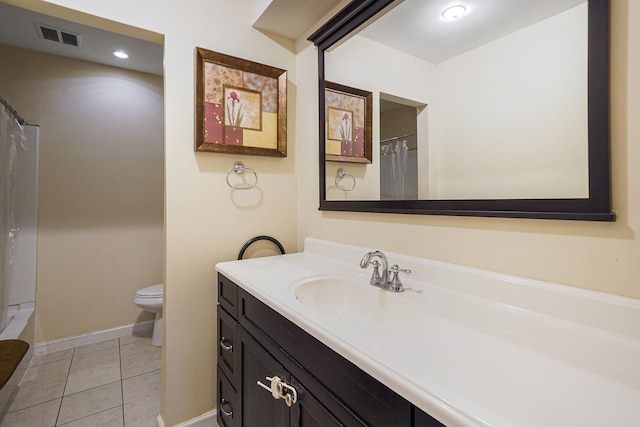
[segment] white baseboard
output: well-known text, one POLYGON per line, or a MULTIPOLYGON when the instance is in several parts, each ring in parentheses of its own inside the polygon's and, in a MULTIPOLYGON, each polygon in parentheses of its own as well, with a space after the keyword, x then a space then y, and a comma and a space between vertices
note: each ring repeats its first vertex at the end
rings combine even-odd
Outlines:
POLYGON ((154 320, 147 321, 102 331, 98 331, 89 333, 36 344, 35 349, 35 356, 68 349, 81 345, 89 344, 109 339, 123 336, 148 334, 153 328, 154 320))
MULTIPOLYGON (((216 412, 215 410, 207 412, 197 417, 184 422, 177 425, 174 427, 217 427, 218 425, 216 419, 216 412)), ((157 418, 158 427, 166 427, 160 414, 157 418)))

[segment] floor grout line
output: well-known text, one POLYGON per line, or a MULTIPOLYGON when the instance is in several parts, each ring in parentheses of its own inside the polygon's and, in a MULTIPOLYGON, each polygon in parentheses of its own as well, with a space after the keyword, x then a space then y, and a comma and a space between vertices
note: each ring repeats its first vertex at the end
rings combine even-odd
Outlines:
POLYGON ((121 392, 121 397, 122 401, 121 410, 122 423, 123 427, 126 427, 125 411, 124 407, 125 403, 124 390, 123 377, 122 364, 123 366, 122 355, 122 341, 119 337, 118 340, 118 346, 120 366, 120 370, 121 392))
POLYGON ((59 405, 54 426, 57 426, 61 411, 62 405, 65 395, 65 393, 69 379, 70 374, 71 370, 71 366, 72 366, 76 351, 76 348, 74 347, 71 355, 71 359, 68 367, 64 386, 62 392, 62 396, 61 396, 59 405))

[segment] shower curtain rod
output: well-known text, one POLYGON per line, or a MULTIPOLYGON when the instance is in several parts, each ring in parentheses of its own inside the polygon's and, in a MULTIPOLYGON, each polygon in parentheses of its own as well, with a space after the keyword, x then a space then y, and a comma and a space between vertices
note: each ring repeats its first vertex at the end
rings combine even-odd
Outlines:
POLYGON ((409 134, 401 135, 388 138, 385 139, 380 141, 380 144, 408 137, 417 136, 417 133, 411 133, 409 134))
POLYGON ((16 120, 20 125, 24 125, 28 124, 28 121, 19 115, 16 110, 6 98, 0 93, 0 102, 16 120))

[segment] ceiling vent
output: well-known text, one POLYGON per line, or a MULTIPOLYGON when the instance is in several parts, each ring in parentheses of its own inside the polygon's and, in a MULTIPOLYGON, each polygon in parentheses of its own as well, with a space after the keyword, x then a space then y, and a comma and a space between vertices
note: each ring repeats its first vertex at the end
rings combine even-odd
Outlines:
POLYGON ((77 47, 79 43, 79 34, 68 31, 55 28, 43 24, 35 23, 38 31, 38 36, 44 39, 77 47))

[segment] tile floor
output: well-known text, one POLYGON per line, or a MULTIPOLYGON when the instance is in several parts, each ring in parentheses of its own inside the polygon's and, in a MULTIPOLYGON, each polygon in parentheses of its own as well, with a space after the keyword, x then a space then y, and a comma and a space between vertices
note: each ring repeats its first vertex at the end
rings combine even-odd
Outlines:
POLYGON ((151 345, 150 337, 127 336, 34 357, 16 397, 0 427, 58 426, 73 427, 156 427, 160 406, 160 383, 161 349, 151 345))

